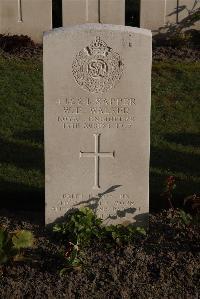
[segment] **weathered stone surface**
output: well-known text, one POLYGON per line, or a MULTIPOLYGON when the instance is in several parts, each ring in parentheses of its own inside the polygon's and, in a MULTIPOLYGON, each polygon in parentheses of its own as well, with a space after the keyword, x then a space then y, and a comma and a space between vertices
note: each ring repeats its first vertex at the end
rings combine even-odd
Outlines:
POLYGON ((121 25, 125 25, 125 0, 63 0, 63 26, 90 23, 114 24, 121 25))
POLYGON ((151 73, 151 33, 147 30, 116 25, 84 24, 55 30, 45 34, 44 39, 44 87, 45 109, 45 148, 46 170, 46 223, 52 222, 72 209, 82 206, 88 206, 94 209, 98 215, 104 219, 105 224, 130 222, 139 225, 147 225, 148 207, 149 165, 149 152, 151 73))
MULTIPOLYGON (((140 27, 152 30, 155 35, 160 29, 165 30, 169 29, 171 25, 180 24, 186 18, 191 14, 200 9, 200 2, 195 0, 178 0, 180 1, 174 0, 141 0, 140 11, 140 27)), ((190 28, 200 29, 200 20, 194 22, 188 23, 185 29, 192 29, 190 28)))
POLYGON ((24 35, 28 35, 33 40, 38 43, 42 42, 43 32, 52 29, 52 0, 0 0, 0 34, 7 34, 14 35, 12 34, 24 35))

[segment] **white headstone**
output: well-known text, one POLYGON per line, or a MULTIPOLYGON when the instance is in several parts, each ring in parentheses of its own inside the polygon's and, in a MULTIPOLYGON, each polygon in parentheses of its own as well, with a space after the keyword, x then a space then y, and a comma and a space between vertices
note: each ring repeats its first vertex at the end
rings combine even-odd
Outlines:
POLYGON ((125 23, 125 0, 62 0, 63 20, 63 26, 79 24, 90 23, 115 24, 122 25, 126 24, 125 23))
POLYGON ((52 0, 0 0, 0 33, 3 34, 15 35, 13 34, 22 35, 27 35, 34 41, 41 44, 43 37, 43 32, 52 29, 52 0))
POLYGON ((151 31, 115 25, 87 24, 55 30, 45 34, 44 39, 44 87, 45 109, 45 149, 46 171, 46 223, 52 222, 72 209, 82 206, 88 206, 94 209, 98 216, 104 219, 105 224, 113 224, 130 222, 139 225, 147 225, 149 189, 149 159, 151 80, 151 31))

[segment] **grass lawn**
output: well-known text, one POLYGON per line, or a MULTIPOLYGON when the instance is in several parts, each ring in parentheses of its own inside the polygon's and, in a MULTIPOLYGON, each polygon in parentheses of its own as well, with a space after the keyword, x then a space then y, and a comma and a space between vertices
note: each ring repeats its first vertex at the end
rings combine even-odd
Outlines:
MULTIPOLYGON (((200 181, 198 176, 200 160, 200 136, 199 132, 200 126, 200 63, 160 63, 153 64, 152 81, 152 103, 151 126, 151 157, 150 180, 150 206, 159 205, 161 200, 160 195, 163 189, 165 180, 168 175, 174 175, 177 181, 176 196, 181 197, 198 192, 200 181)), ((30 59, 23 60, 15 58, 9 59, 0 57, 0 140, 0 191, 5 201, 9 198, 15 199, 18 195, 30 206, 30 197, 33 196, 35 204, 43 200, 44 192, 44 165, 43 142, 43 97, 42 64, 40 60, 30 59)))

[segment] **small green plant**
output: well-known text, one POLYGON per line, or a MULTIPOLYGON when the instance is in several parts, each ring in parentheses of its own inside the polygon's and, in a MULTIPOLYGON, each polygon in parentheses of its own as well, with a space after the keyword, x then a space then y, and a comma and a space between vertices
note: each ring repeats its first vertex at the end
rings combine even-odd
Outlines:
POLYGON ((180 209, 179 211, 178 209, 178 214, 180 219, 182 223, 186 226, 190 225, 192 221, 192 216, 188 213, 184 212, 186 211, 180 209))
POLYGON ((171 214, 168 215, 169 218, 171 223, 176 227, 180 229, 184 232, 184 230, 188 228, 194 224, 194 217, 193 219, 192 215, 181 209, 174 209, 171 214))
POLYGON ((25 230, 21 230, 11 233, 7 232, 4 228, 0 228, 0 265, 7 263, 9 261, 18 260, 20 256, 21 257, 22 251, 23 249, 34 246, 33 245, 34 239, 32 233, 29 231, 25 230))
POLYGON ((185 206, 189 206, 193 213, 195 214, 199 214, 200 212, 200 196, 199 196, 195 194, 190 196, 189 196, 184 199, 184 204, 185 206))
POLYGON ((68 242, 67 247, 65 253, 66 263, 64 268, 62 270, 61 268, 60 274, 61 276, 66 272, 71 269, 73 269, 80 270, 82 266, 81 255, 80 249, 79 246, 74 244, 70 242, 68 242))
POLYGON ((174 176, 171 176, 167 177, 165 189, 162 195, 165 199, 166 198, 169 204, 170 208, 174 209, 174 207, 172 201, 173 197, 173 193, 176 187, 175 180, 174 176))
POLYGON ((78 269, 79 270, 83 264, 82 259, 82 251, 85 247, 90 245, 95 240, 103 240, 106 246, 110 244, 110 242, 116 243, 119 245, 133 241, 136 234, 142 235, 146 235, 146 231, 142 228, 129 225, 127 226, 119 225, 104 226, 102 219, 98 218, 93 211, 89 208, 81 208, 72 214, 69 214, 65 222, 60 224, 54 224, 53 231, 62 235, 67 243, 65 254, 66 260, 66 267, 62 269, 60 273, 61 275, 72 268, 78 269))
POLYGON ((193 217, 193 223, 199 224, 200 222, 200 196, 196 195, 197 194, 192 194, 194 195, 189 196, 184 199, 184 205, 186 209, 190 211, 193 217))
POLYGON ((53 228, 53 232, 60 233, 67 237, 67 249, 65 253, 66 261, 66 268, 60 271, 62 275, 66 269, 75 268, 81 268, 80 250, 89 245, 94 238, 101 238, 102 234, 101 228, 102 220, 95 215, 91 209, 87 208, 81 208, 81 209, 72 214, 69 214, 65 222, 61 224, 55 224, 53 228))
POLYGON ((85 246, 89 245, 92 239, 95 238, 99 238, 101 234, 101 228, 102 220, 98 218, 97 217, 90 208, 81 208, 78 210, 74 213, 69 215, 64 223, 60 224, 55 224, 53 228, 54 233, 55 232, 62 233, 62 234, 67 236, 71 243, 75 244, 75 246, 79 246, 80 245, 84 247, 85 246))
POLYGON ((107 234, 119 245, 127 243, 131 243, 137 234, 145 236, 146 234, 146 232, 144 228, 140 227, 135 227, 130 225, 126 226, 120 225, 111 225, 107 227, 105 227, 105 229, 107 234))

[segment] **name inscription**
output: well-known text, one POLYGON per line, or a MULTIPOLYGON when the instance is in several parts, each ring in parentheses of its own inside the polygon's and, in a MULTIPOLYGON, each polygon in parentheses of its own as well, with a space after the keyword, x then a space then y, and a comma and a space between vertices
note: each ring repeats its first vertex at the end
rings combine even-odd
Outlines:
POLYGON ((64 99, 60 99, 55 102, 59 105, 59 114, 57 117, 57 122, 65 129, 95 129, 108 128, 126 129, 131 127, 134 125, 135 119, 136 100, 133 98, 98 98, 94 99, 88 98, 68 98, 64 99))

